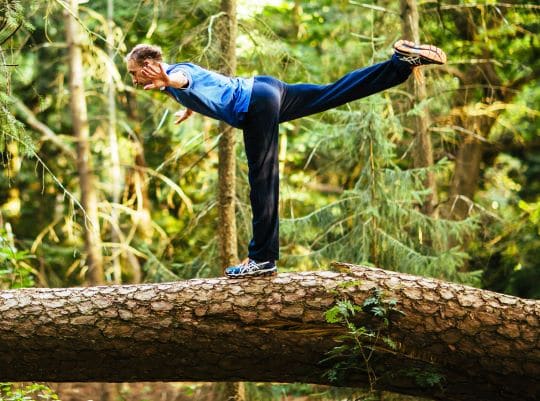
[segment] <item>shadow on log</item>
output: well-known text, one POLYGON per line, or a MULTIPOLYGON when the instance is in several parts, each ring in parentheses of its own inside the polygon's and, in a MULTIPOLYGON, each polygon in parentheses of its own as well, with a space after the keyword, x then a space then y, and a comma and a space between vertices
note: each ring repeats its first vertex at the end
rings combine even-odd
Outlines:
MULTIPOLYGON (((378 389, 429 397, 439 400, 534 400, 540 398, 540 357, 539 336, 540 302, 513 297, 437 280, 347 264, 335 264, 346 272, 325 271, 281 274, 271 278, 235 279, 219 278, 157 284, 55 289, 35 288, 0 292, 0 381, 119 381, 258 381, 299 382, 361 387, 371 384, 378 389), (325 374, 335 362, 320 363, 331 349, 340 344, 336 339, 347 332, 343 326, 327 323, 323 314, 339 300, 347 299, 361 306, 374 288, 382 290, 385 297, 393 298, 404 315, 392 322, 385 332, 398 346, 395 350, 378 343, 369 364, 377 379, 370 381, 363 363, 348 366, 340 383, 331 383, 325 374), (427 374, 435 374, 439 379, 434 382, 420 380, 427 374)), ((370 314, 359 312, 356 325, 370 325, 374 321, 370 314)))

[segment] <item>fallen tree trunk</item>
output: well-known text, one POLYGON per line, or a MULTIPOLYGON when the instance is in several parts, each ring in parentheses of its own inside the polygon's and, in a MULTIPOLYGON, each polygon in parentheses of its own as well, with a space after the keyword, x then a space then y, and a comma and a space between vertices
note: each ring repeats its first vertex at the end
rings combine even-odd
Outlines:
POLYGON ((198 279, 173 283, 61 289, 25 289, 0 292, 0 381, 269 381, 331 384, 359 387, 369 385, 375 388, 445 400, 535 400, 540 396, 540 354, 539 339, 540 303, 446 282, 371 268, 340 264, 346 272, 312 272, 281 274, 273 278, 235 279, 198 279), (322 363, 328 351, 341 344, 336 338, 348 332, 342 325, 327 323, 323 314, 339 300, 348 300, 362 306, 375 287, 382 290, 385 301, 394 298, 404 315, 392 318, 389 327, 383 327, 371 313, 359 312, 354 323, 377 331, 377 341, 364 344, 364 351, 374 350, 368 361, 344 356, 322 363), (341 382, 333 383, 323 374, 340 362, 341 382), (378 339, 390 337, 398 345, 394 350, 378 339))

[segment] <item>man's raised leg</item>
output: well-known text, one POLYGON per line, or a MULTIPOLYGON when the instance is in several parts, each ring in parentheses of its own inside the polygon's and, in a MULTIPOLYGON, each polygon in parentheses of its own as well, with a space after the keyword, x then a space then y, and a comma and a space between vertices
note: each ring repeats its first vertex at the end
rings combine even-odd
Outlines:
POLYGON ((326 85, 300 84, 285 84, 285 88, 280 117, 280 122, 287 121, 324 111, 367 96, 380 92, 404 82, 410 75, 414 67, 429 64, 443 64, 446 60, 446 56, 442 50, 434 46, 426 45, 416 45, 412 42, 401 40, 394 45, 395 52, 390 60, 350 72, 336 82, 326 85))

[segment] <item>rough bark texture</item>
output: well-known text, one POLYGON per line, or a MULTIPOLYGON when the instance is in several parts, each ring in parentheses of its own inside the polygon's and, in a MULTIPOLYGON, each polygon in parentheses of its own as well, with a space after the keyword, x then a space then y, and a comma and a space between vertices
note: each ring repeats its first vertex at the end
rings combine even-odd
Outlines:
MULTIPOLYGON (((218 191, 219 213, 218 241, 219 243, 220 261, 223 269, 236 263, 238 259, 236 223, 235 213, 236 181, 235 175, 236 169, 236 141, 234 128, 221 121, 219 128, 221 135, 219 143, 218 191)), ((222 21, 223 25, 220 31, 221 43, 222 73, 226 75, 234 75, 236 71, 236 39, 237 33, 236 0, 221 0, 221 9, 224 14, 222 21)))
POLYGON ((89 131, 84 84, 84 75, 80 37, 80 29, 78 19, 78 0, 69 0, 69 11, 66 15, 65 23, 66 29, 66 38, 69 51, 69 70, 70 104, 74 135, 77 139, 77 167, 81 191, 81 204, 85 211, 84 219, 85 235, 85 246, 88 269, 88 279, 91 284, 103 284, 103 259, 101 251, 101 242, 98 215, 97 196, 94 186, 89 138, 89 131))
MULTIPOLYGON (((414 168, 424 168, 433 166, 433 151, 431 138, 429 130, 430 122, 430 116, 428 111, 425 107, 420 114, 414 117, 415 144, 414 145, 414 168)), ((401 0, 401 16, 403 37, 416 43, 420 43, 419 16, 417 2, 416 0, 401 0)), ((422 68, 417 68, 414 72, 414 79, 408 79, 408 88, 410 93, 414 94, 416 102, 423 102, 427 97, 427 92, 424 79, 424 74, 422 68)), ((431 194, 427 197, 422 209, 427 214, 433 214, 437 200, 437 191, 435 177, 433 172, 428 172, 425 182, 425 187, 431 190, 431 194)))
MULTIPOLYGON (((326 323, 323 313, 338 300, 347 298, 361 306, 373 288, 380 288, 387 299, 394 298, 405 315, 393 321, 387 334, 399 345, 397 350, 389 350, 381 343, 369 362, 377 377, 375 388, 404 393, 428 396, 442 400, 536 400, 540 395, 540 356, 539 337, 540 303, 455 284, 377 269, 342 264, 346 272, 313 272, 282 274, 272 278, 238 279, 198 279, 173 283, 82 288, 13 290, 0 292, 0 381, 247 381, 274 381, 330 384, 323 374, 333 364, 321 362, 328 351, 338 344, 335 337, 344 334, 344 327, 326 323), (443 377, 437 385, 430 386, 418 380, 424 372, 435 372, 443 377)), ((368 383, 360 361, 356 369, 351 369, 339 385, 362 386, 368 383)), ((357 324, 374 325, 373 317, 360 311, 357 324)))

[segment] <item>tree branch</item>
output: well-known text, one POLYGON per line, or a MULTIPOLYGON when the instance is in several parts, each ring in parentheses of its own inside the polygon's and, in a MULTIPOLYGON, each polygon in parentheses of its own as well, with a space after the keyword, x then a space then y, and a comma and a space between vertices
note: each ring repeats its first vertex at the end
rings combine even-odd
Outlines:
POLYGON ((18 116, 33 129, 41 134, 44 140, 49 140, 57 146, 73 161, 77 159, 76 156, 75 151, 70 148, 60 139, 56 133, 45 124, 41 122, 29 108, 18 98, 12 95, 11 97, 18 116))

